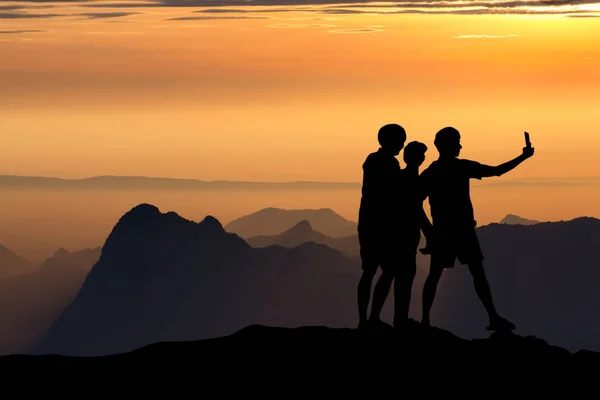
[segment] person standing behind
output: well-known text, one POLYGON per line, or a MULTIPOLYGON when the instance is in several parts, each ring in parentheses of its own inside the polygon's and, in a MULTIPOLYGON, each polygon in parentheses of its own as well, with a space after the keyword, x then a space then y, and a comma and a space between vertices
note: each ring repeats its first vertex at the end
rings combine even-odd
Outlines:
POLYGON ((408 321, 413 284, 417 268, 416 258, 422 231, 426 239, 426 249, 431 250, 433 245, 432 240, 432 225, 423 208, 422 190, 420 183, 419 169, 425 160, 425 155, 428 149, 425 144, 417 141, 412 141, 405 146, 403 156, 406 167, 402 172, 401 196, 402 218, 400 226, 401 232, 401 240, 398 244, 399 253, 401 254, 400 264, 394 282, 394 327, 401 327, 403 322, 408 321))
POLYGON ((379 150, 368 155, 363 165, 363 175, 362 194, 359 211, 358 222, 358 234, 362 264, 362 275, 358 284, 357 291, 359 318, 359 329, 365 327, 368 322, 368 307, 371 295, 371 288, 374 277, 380 266, 382 273, 374 291, 373 303, 384 303, 394 278, 397 265, 395 232, 397 232, 400 213, 399 206, 399 197, 401 174, 400 164, 396 157, 404 146, 406 135, 404 128, 397 124, 388 124, 380 128, 378 134, 379 150))
POLYGON ((489 316, 488 330, 514 330, 516 325, 499 315, 495 307, 483 265, 484 258, 475 229, 476 225, 470 194, 470 179, 481 179, 485 177, 502 176, 535 154, 526 132, 526 145, 519 156, 512 160, 497 166, 488 166, 475 161, 458 158, 461 148, 459 131, 452 127, 446 127, 437 132, 434 143, 439 153, 439 158, 430 165, 421 175, 421 183, 424 190, 424 198, 429 198, 435 241, 435 246, 431 254, 429 274, 424 285, 422 297, 423 305, 422 325, 426 327, 430 326, 430 313, 439 280, 444 270, 454 266, 456 259, 462 264, 466 264, 472 276, 477 295, 483 304, 489 316))

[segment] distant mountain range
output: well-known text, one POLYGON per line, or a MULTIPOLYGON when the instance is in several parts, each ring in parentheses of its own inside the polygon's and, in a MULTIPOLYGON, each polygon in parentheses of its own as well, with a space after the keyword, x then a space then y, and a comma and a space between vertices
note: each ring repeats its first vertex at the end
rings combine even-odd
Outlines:
MULTIPOLYGON (((192 340, 227 335, 250 324, 282 326, 321 325, 336 327, 354 326, 356 322, 355 290, 360 272, 359 246, 355 232, 356 225, 330 210, 295 210, 265 209, 234 221, 234 229, 247 233, 280 231, 272 235, 256 235, 243 238, 221 226, 220 222, 209 216, 198 224, 182 218, 173 212, 162 213, 154 206, 145 204, 135 207, 121 218, 102 247, 72 252, 61 248, 39 268, 6 248, 0 247, 0 257, 28 267, 24 273, 0 280, 0 353, 27 351, 38 342, 35 351, 71 354, 104 354, 123 351, 161 340, 192 340), (328 236, 314 227, 315 221, 324 229, 343 236, 328 236)), ((571 221, 543 222, 529 220, 509 214, 500 222, 476 228, 486 256, 485 264, 499 310, 515 321, 519 332, 535 335, 572 350, 584 348, 600 351, 600 327, 597 323, 600 300, 593 285, 600 277, 594 249, 600 244, 600 221, 593 218, 579 218, 571 221)), ((447 271, 441 282, 433 312, 433 324, 468 338, 484 336, 485 316, 464 266, 447 271)), ((429 257, 417 254, 418 269, 413 290, 412 315, 419 319, 421 290, 428 269, 429 257)), ((391 318, 391 305, 389 300, 384 311, 384 318, 391 318)))
POLYGON ((100 256, 100 248, 86 249, 72 253, 60 248, 54 256, 48 259, 39 267, 31 272, 26 273, 0 280, 0 353, 26 352, 43 338, 47 330, 60 314, 65 307, 74 299, 86 276, 100 256))
MULTIPOLYGON (((297 209, 292 210, 275 208, 265 208, 251 214, 239 218, 232 221, 224 227, 229 232, 235 233, 244 238, 248 238, 260 236, 270 236, 279 235, 293 226, 305 221, 309 223, 311 229, 313 228, 321 234, 334 238, 341 238, 357 234, 357 223, 344 218, 330 209, 305 209, 301 210, 297 209)), ((297 236, 303 228, 305 233, 308 232, 308 227, 299 226, 293 234, 297 236)), ((256 240, 270 240, 268 239, 253 239, 256 240)))
POLYGON ((319 189, 323 190, 336 189, 360 189, 361 184, 352 182, 321 182, 303 181, 281 182, 256 182, 234 181, 205 181, 193 179, 185 179, 137 176, 101 176, 78 179, 68 179, 49 177, 0 175, 0 188, 11 188, 64 189, 156 189, 185 190, 232 189, 256 190, 275 189, 319 189))
POLYGON ((79 355, 98 355, 127 351, 158 341, 192 340, 229 334, 251 323, 280 326, 321 325, 343 327, 354 318, 355 311, 353 295, 360 263, 324 245, 306 243, 291 249, 276 246, 259 249, 252 248, 236 234, 226 232, 217 220, 209 216, 199 223, 187 220, 172 212, 162 213, 153 205, 141 204, 125 214, 115 226, 105 243, 99 260, 94 266, 74 300, 55 322, 44 339, 34 352, 79 355))
MULTIPOLYGON (((356 323, 356 286, 360 272, 360 258, 346 256, 338 250, 311 240, 290 248, 280 245, 254 248, 238 235, 227 231, 217 220, 209 216, 199 223, 186 220, 173 212, 163 213, 151 204, 141 204, 128 212, 118 221, 103 247, 101 255, 72 302, 54 323, 43 340, 33 350, 34 354, 100 355, 129 351, 153 342, 195 340, 227 335, 252 324, 292 327, 307 325, 321 325, 333 327, 353 327, 356 323)), ((486 265, 499 310, 517 323, 518 331, 538 336, 569 349, 600 349, 600 327, 597 323, 600 300, 595 285, 600 278, 594 250, 600 243, 600 219, 581 218, 571 221, 542 223, 534 225, 491 224, 477 229, 486 257, 486 265)), ((486 320, 465 267, 458 266, 444 275, 434 307, 433 324, 468 337, 485 335, 486 320)), ((420 316, 420 292, 427 269, 427 257, 423 258, 413 290, 412 315, 420 316)), ((303 232, 311 238, 327 240, 312 229, 312 223, 301 222, 287 228, 288 232, 303 232)), ((389 300, 383 318, 390 318, 389 300)), ((277 241, 287 235, 260 240, 277 241)))
POLYGON ((6 278, 27 273, 31 271, 34 267, 34 264, 4 246, 0 244, 0 279, 6 278))
POLYGON ((535 220, 531 220, 517 216, 518 215, 508 214, 500 221, 501 224, 522 225, 532 225, 540 223, 540 221, 535 220))
POLYGON ((277 245, 289 248, 296 247, 307 242, 314 242, 320 244, 324 244, 349 256, 355 257, 360 255, 360 248, 357 234, 336 238, 327 236, 313 229, 311 223, 307 220, 302 220, 288 230, 278 235, 262 235, 250 237, 245 239, 247 243, 256 248, 277 245))
MULTIPOLYGON (((485 266, 498 310, 514 321, 520 333, 538 336, 572 350, 585 348, 600 352, 600 292, 597 287, 600 280, 600 264, 598 260, 597 250, 600 246, 600 219, 583 217, 569 221, 546 222, 529 225, 492 224, 476 229, 485 255, 485 266)), ((446 272, 441 282, 432 312, 432 323, 466 338, 480 337, 485 334, 486 314, 475 293, 471 278, 466 267, 458 266, 446 272)))
MULTIPOLYGON (((322 189, 326 190, 339 189, 355 189, 360 190, 361 182, 330 182, 308 181, 268 182, 226 181, 227 180, 207 181, 195 179, 166 178, 162 177, 127 176, 99 176, 77 179, 69 179, 53 177, 9 175, 0 175, 0 188, 94 189, 194 189, 198 190, 205 189, 242 189, 246 190, 255 189, 259 190, 272 189, 322 189)), ((591 185, 596 186, 600 185, 600 177, 534 177, 532 178, 510 179, 503 178, 491 181, 473 182, 473 187, 488 186, 521 186, 525 185, 542 186, 572 186, 591 185)))

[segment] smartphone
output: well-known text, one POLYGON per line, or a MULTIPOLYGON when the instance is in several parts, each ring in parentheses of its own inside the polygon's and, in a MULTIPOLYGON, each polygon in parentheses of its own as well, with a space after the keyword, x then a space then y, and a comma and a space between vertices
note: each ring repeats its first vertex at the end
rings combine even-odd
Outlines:
POLYGON ((531 146, 530 137, 528 132, 524 132, 526 147, 530 148, 531 146))

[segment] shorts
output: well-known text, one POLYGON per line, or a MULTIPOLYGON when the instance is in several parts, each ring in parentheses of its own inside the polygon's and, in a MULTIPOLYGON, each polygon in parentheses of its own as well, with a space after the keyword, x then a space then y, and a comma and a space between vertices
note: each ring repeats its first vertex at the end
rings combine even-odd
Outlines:
POLYGON ((474 227, 458 228, 439 228, 434 226, 434 232, 436 236, 436 240, 435 247, 431 255, 431 266, 439 268, 454 268, 457 259, 463 265, 475 264, 483 262, 484 258, 475 228, 474 227))
POLYGON ((405 237, 398 235, 367 234, 359 232, 360 255, 361 257, 363 270, 375 273, 380 266, 383 272, 390 272, 395 274, 404 269, 416 269, 416 255, 419 241, 409 240, 405 237))

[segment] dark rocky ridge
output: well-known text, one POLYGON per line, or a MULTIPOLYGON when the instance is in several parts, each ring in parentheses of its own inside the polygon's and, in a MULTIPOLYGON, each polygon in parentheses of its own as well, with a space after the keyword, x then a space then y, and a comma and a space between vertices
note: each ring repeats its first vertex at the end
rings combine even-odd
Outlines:
POLYGON ((365 333, 351 328, 331 328, 320 326, 306 326, 295 328, 286 328, 251 325, 229 336, 188 342, 166 342, 151 344, 130 352, 100 357, 72 357, 52 355, 12 355, 0 357, 0 367, 12 368, 59 367, 78 367, 80 372, 86 369, 124 367, 142 365, 158 371, 193 368, 209 374, 253 374, 260 363, 260 375, 286 371, 291 378, 303 379, 323 373, 350 374, 370 374, 389 369, 393 362, 394 372, 409 369, 420 376, 432 368, 452 373, 467 374, 502 369, 503 377, 520 374, 525 370, 535 372, 546 371, 571 373, 591 368, 600 363, 600 353, 581 351, 573 353, 534 337, 523 337, 509 333, 495 333, 486 339, 464 340, 444 330, 433 328, 424 330, 414 321, 402 335, 387 327, 365 333), (299 368, 303 371, 299 376, 294 371, 299 368))

